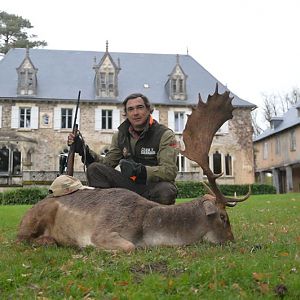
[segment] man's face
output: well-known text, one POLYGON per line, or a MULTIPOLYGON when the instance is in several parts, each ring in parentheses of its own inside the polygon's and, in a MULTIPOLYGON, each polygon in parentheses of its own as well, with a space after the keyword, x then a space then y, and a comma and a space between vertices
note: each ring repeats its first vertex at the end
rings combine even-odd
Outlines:
POLYGON ((134 130, 139 131, 143 130, 146 124, 148 118, 150 114, 150 109, 148 109, 144 103, 143 99, 140 97, 132 99, 130 99, 126 104, 126 115, 134 130))

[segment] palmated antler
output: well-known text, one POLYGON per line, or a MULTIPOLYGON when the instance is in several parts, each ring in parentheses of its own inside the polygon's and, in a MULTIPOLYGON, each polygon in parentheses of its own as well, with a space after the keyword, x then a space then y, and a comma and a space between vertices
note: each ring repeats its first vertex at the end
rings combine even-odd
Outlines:
POLYGON ((197 107, 192 109, 192 114, 188 116, 187 123, 183 132, 183 139, 185 146, 185 150, 181 151, 182 154, 191 160, 197 162, 202 169, 204 174, 206 175, 211 186, 212 190, 219 202, 240 202, 245 200, 250 196, 250 191, 243 199, 227 198, 220 192, 215 180, 223 174, 215 174, 210 170, 209 165, 208 156, 212 141, 214 136, 218 130, 225 122, 233 117, 232 113, 234 109, 232 102, 233 97, 229 96, 230 91, 226 91, 222 94, 218 94, 218 84, 216 84, 216 89, 213 95, 209 95, 206 103, 203 102, 199 93, 199 101, 197 107))

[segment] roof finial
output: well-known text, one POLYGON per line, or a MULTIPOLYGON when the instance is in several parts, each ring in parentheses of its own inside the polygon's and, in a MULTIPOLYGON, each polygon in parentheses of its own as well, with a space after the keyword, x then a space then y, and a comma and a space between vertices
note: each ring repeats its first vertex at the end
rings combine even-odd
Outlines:
POLYGON ((189 55, 189 50, 187 46, 187 55, 189 55))
POLYGON ((26 57, 29 57, 29 46, 27 44, 26 49, 26 57))
POLYGON ((108 40, 106 40, 106 52, 108 52, 108 40))
POLYGON ((176 63, 179 64, 179 55, 177 53, 176 58, 176 63))

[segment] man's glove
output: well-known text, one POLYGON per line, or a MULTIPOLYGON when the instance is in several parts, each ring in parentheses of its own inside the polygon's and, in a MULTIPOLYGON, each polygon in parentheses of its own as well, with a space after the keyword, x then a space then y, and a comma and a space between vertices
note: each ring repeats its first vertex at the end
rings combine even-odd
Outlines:
POLYGON ((81 138, 77 135, 74 139, 74 141, 72 145, 74 146, 74 150, 76 154, 77 153, 83 158, 81 159, 83 163, 88 165, 95 161, 94 157, 91 154, 89 150, 89 146, 84 144, 81 138), (84 152, 84 148, 85 146, 85 150, 84 152))
POLYGON ((141 184, 145 184, 147 179, 147 173, 146 169, 144 165, 140 163, 137 163, 131 159, 121 159, 120 162, 120 167, 122 175, 128 178, 130 178, 132 179, 137 183, 141 184))
POLYGON ((81 140, 80 136, 76 135, 74 139, 74 149, 75 153, 77 153, 81 156, 85 155, 84 154, 84 145, 82 139, 81 140))

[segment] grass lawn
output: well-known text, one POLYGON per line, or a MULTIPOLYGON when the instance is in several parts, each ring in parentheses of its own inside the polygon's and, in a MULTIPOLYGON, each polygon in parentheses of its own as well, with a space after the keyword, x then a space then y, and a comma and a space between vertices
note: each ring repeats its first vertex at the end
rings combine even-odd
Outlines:
POLYGON ((57 247, 35 247, 14 242, 19 221, 29 206, 0 206, 0 299, 231 299, 300 299, 300 194, 289 194, 285 195, 271 195, 251 196, 249 200, 232 208, 227 208, 236 242, 225 246, 215 246, 204 243, 183 247, 164 247, 139 250, 129 253, 103 251, 90 248, 81 249, 57 247))

